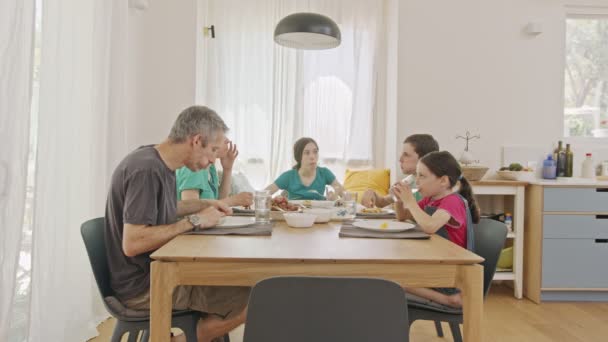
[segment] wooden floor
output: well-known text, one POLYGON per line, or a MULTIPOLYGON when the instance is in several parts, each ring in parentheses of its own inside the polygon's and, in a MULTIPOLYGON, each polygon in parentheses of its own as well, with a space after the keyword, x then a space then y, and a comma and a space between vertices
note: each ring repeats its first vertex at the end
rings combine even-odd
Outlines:
MULTIPOLYGON (((608 341, 608 303, 562 302, 558 303, 552 302, 537 305, 527 300, 518 300, 513 297, 513 291, 509 288, 502 286, 494 286, 486 301, 484 309, 484 341, 503 342, 509 341, 518 342, 526 341, 543 342, 555 342, 559 341, 580 342, 608 341)), ((445 341, 452 341, 448 326, 444 325, 445 338, 437 337, 432 323, 419 321, 412 326, 411 336, 410 340, 416 342, 445 341)), ((96 342, 109 341, 114 324, 114 320, 110 319, 99 325, 100 336, 90 340, 96 342)), ((240 327, 231 334, 231 342, 242 342, 243 327, 240 327)))

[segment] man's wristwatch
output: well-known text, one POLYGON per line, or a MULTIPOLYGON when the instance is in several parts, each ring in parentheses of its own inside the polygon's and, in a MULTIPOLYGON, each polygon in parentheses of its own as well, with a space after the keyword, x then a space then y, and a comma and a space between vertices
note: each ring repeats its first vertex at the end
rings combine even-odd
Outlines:
POLYGON ((194 231, 195 230, 200 229, 202 226, 202 218, 198 215, 190 215, 186 217, 191 225, 192 223, 194 231))

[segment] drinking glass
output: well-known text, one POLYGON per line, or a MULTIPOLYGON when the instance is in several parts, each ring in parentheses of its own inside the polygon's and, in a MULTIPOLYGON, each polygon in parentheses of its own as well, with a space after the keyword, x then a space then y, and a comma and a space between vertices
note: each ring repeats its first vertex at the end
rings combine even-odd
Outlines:
MULTIPOLYGON (((415 193, 419 190, 415 188, 416 184, 416 180, 414 175, 412 174, 407 176, 400 181, 400 183, 407 184, 409 185, 412 191, 412 193, 415 193)), ((394 192, 394 186, 392 186, 390 190, 389 190, 392 196, 394 201, 397 203, 398 199, 394 192)))
POLYGON ((269 190, 261 190, 259 191, 255 191, 254 198, 255 214, 255 218, 256 222, 261 223, 265 223, 270 222, 271 199, 269 190))
POLYGON ((346 215, 349 216, 355 217, 357 212, 357 203, 358 193, 356 192, 345 191, 343 194, 342 198, 344 207, 347 211, 346 215))

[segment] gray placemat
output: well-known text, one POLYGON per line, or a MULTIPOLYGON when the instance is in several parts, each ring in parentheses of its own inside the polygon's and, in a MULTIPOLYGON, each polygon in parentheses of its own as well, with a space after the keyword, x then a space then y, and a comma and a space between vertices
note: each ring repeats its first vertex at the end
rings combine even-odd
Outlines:
POLYGON ((384 232, 368 230, 352 226, 352 222, 344 222, 341 227, 339 234, 340 237, 370 238, 398 239, 429 239, 430 235, 422 231, 420 227, 417 226, 413 229, 408 230, 403 232, 384 232))
POLYGON ((187 235, 238 235, 261 236, 269 236, 272 234, 273 224, 272 222, 268 223, 257 223, 253 225, 245 227, 237 228, 215 228, 201 229, 185 233, 187 235))

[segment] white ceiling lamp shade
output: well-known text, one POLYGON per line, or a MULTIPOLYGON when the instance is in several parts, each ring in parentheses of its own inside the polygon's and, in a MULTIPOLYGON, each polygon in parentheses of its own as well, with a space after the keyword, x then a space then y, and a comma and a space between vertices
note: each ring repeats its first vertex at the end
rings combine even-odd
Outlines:
POLYGON ((277 44, 291 48, 300 49, 315 50, 330 49, 339 46, 341 42, 341 34, 338 26, 330 17, 315 13, 304 13, 296 13, 289 15, 284 18, 276 25, 274 33, 274 39, 277 44))

